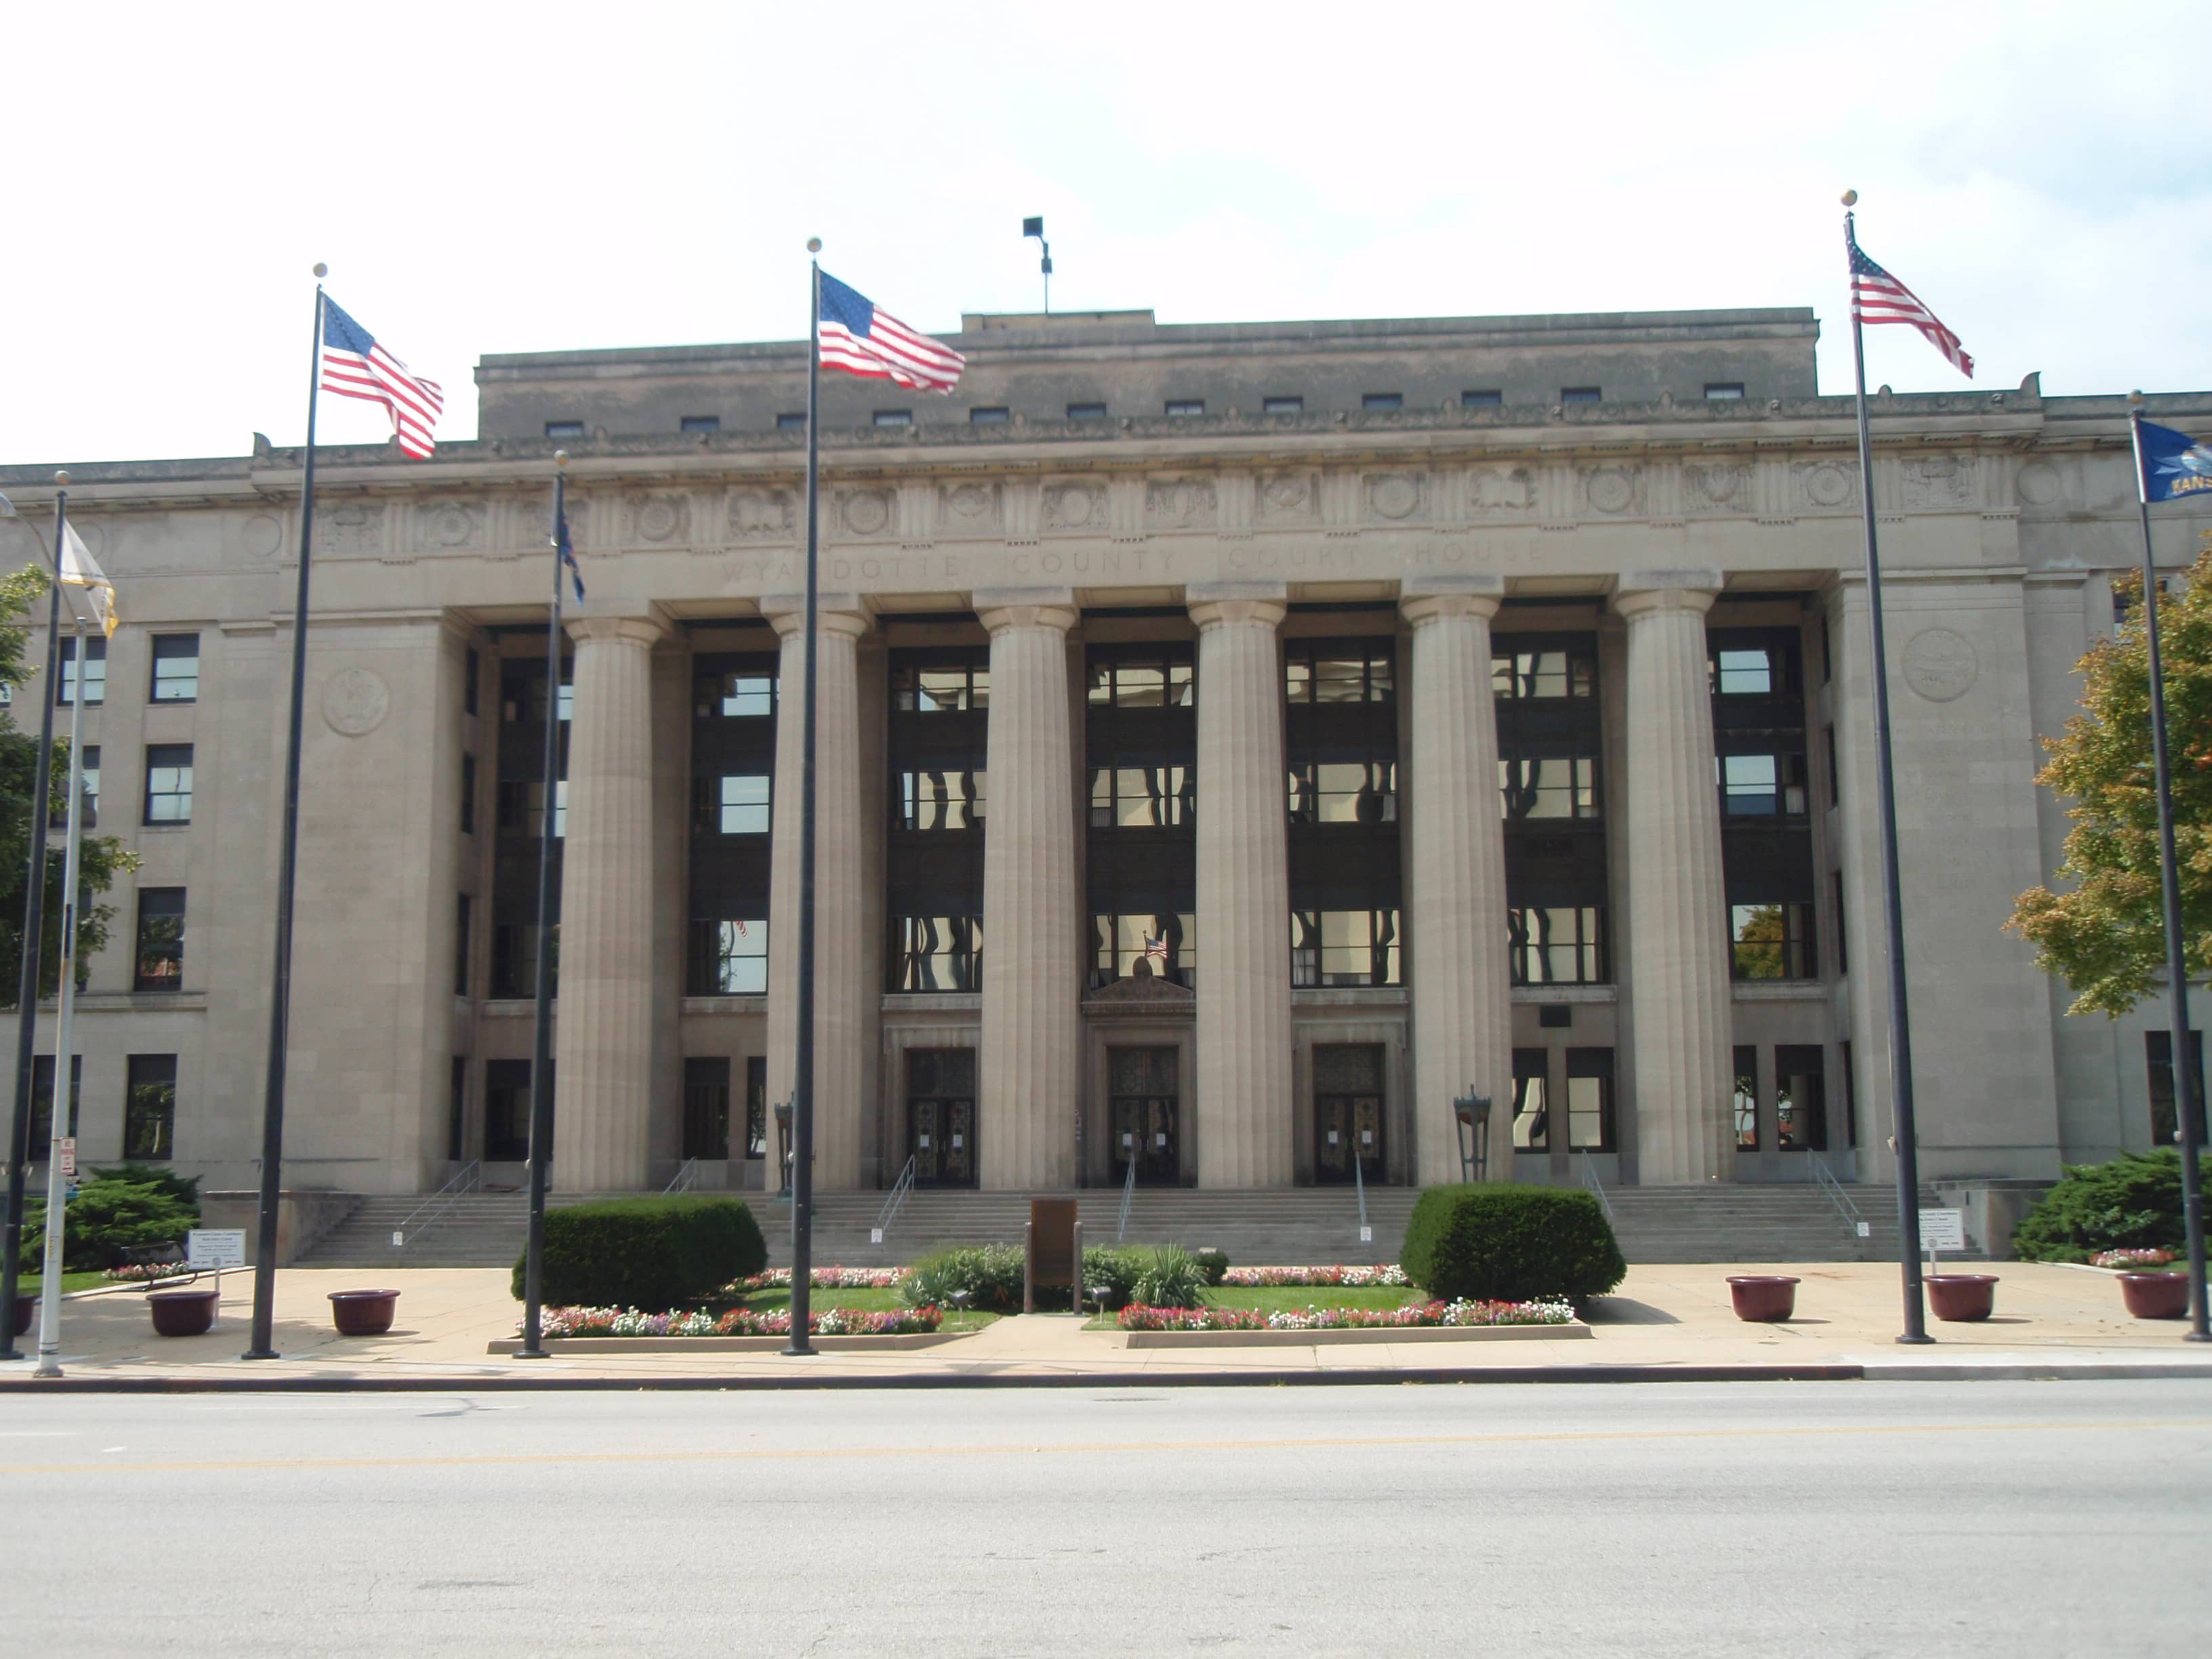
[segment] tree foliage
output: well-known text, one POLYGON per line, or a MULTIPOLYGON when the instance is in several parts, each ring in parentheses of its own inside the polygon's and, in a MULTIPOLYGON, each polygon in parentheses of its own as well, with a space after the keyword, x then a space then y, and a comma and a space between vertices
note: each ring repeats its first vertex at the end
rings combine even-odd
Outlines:
MULTIPOLYGON (((2064 978, 2076 996, 2073 1010, 2118 1016, 2162 988, 2166 957, 2147 655, 2139 574, 2120 585, 2131 599, 2130 621, 2092 648, 2077 666, 2083 682, 2082 708, 2059 738, 2043 739, 2051 758, 2037 778, 2039 784, 2069 798, 2072 824, 2057 876, 2067 891, 2039 886, 2021 895, 2008 927, 2036 945, 2039 966, 2064 978)), ((2160 598, 2160 632, 2186 962, 2192 978, 2212 971, 2212 535, 2179 596, 2160 598)))

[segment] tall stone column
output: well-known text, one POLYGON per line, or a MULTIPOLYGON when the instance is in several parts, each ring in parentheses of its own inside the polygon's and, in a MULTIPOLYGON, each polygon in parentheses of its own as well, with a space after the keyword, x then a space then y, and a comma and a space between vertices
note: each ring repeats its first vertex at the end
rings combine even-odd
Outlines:
POLYGON ((1621 578, 1614 605, 1627 623, 1628 967, 1640 1181, 1647 1185, 1703 1182, 1732 1176, 1731 987, 1705 616, 1723 580, 1718 570, 1631 572, 1621 578))
MULTIPOLYGON (((848 1190, 860 1186, 866 1008, 879 983, 865 957, 862 905, 866 884, 862 836, 857 643, 870 626, 867 613, 855 595, 823 594, 817 607, 817 811, 814 957, 814 1185, 817 1191, 848 1190)), ((771 1106, 791 1098, 799 1039, 796 994, 799 971, 805 649, 803 599, 778 597, 761 602, 781 638, 776 756, 771 820, 768 1089, 771 1106)))
POLYGON ((1208 1188, 1287 1187, 1291 1182, 1293 1105, 1287 869, 1287 788, 1283 743, 1283 684, 1275 631, 1286 611, 1283 584, 1224 582, 1194 585, 1186 592, 1191 615, 1199 627, 1196 866, 1198 932, 1196 1130, 1199 1184, 1208 1188))
POLYGON ((562 868, 556 1038, 556 1181, 566 1191, 634 1191, 648 1186, 654 942, 651 653, 665 630, 657 620, 641 615, 593 615, 589 609, 567 624, 575 644, 562 868))
POLYGON ((1406 901, 1411 934, 1415 1136, 1418 1179, 1425 1186, 1462 1179, 1458 1127, 1450 1103, 1468 1088, 1492 1100, 1486 1174, 1494 1181, 1514 1177, 1511 1039, 1504 850, 1498 776, 1498 744, 1492 699, 1490 623, 1503 598, 1501 577, 1413 578, 1404 584, 1401 609, 1412 625, 1410 816, 1412 877, 1406 901))
POLYGON ((978 617, 991 635, 979 1126, 980 1183, 988 1188, 1059 1189, 1075 1184, 1074 1138, 1079 1089, 1082 942, 1078 904, 1072 738, 1066 636, 1079 618, 1072 589, 982 592, 973 596, 978 617))

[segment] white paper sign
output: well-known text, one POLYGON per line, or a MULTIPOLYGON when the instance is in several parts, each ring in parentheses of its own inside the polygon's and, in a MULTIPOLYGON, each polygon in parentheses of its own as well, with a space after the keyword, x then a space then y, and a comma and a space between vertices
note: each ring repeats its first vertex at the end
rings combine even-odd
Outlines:
POLYGON ((1966 1249, 1962 1210, 1955 1208, 1923 1209, 1917 1212, 1922 1249, 1958 1252, 1966 1249))
POLYGON ((187 1261, 190 1266, 206 1268, 240 1267, 246 1266, 245 1231, 193 1229, 187 1235, 187 1261))
POLYGON ((62 1138, 58 1146, 58 1174, 65 1180, 74 1180, 77 1174, 76 1137, 62 1138))

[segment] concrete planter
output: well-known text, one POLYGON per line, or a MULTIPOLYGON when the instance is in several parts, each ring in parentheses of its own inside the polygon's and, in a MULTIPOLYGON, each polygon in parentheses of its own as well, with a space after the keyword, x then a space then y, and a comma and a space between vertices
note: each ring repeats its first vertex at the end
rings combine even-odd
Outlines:
POLYGON ((155 1334, 167 1337, 192 1336, 206 1333, 212 1328, 217 1310, 217 1293, 212 1287, 205 1290, 192 1289, 151 1293, 147 1297, 155 1334))
POLYGON ((2187 1314, 2189 1291, 2187 1275, 2177 1273, 2121 1273, 2117 1275, 2129 1316, 2141 1319, 2180 1319, 2187 1314))
POLYGON ((1801 1281, 1796 1277, 1778 1275, 1739 1275, 1728 1278, 1735 1312, 1740 1320, 1748 1322, 1780 1322, 1787 1320, 1793 1315, 1796 1288, 1801 1281))
POLYGON ((400 1292, 395 1290, 360 1290, 328 1292, 336 1331, 342 1336, 371 1336, 389 1332, 396 1316, 396 1305, 400 1292))
POLYGON ((1948 1322, 1971 1322, 1986 1320, 1992 1313, 1997 1276, 1976 1273, 1944 1273, 1929 1275, 1923 1279, 1930 1308, 1937 1319, 1948 1322))

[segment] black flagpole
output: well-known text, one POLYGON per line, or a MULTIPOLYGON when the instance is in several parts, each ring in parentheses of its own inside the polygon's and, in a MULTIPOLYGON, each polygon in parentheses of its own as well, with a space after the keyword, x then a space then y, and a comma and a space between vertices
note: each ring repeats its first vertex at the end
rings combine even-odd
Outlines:
POLYGON ((2142 537, 2144 626, 2148 647, 2148 677, 2170 1007, 2170 1054, 2179 1110, 2184 1224, 2189 1268, 2189 1341, 2212 1342, 2212 1326, 2208 1325, 2205 1243, 2200 1163, 2201 1091, 2188 1007, 2189 982, 2174 830, 2164 682, 2158 632, 2158 587, 2152 549, 2141 427, 2143 397, 2139 390, 2130 397, 2130 423, 2136 477, 2142 537))
MULTIPOLYGON (((806 409, 807 445, 805 477, 806 549, 801 787, 801 815, 796 1045, 793 1074, 790 1330, 786 1355, 811 1355, 811 1253, 815 1042, 814 1017, 814 959, 818 563, 818 428, 817 415, 820 277, 818 260, 811 260, 809 355, 806 409)), ((819 253, 820 239, 809 239, 809 253, 819 253)))
MULTIPOLYGON (((1856 419, 1870 627, 1869 630, 1886 933, 1888 960, 1889 1042, 1894 1115, 1896 1172, 1904 1325, 1899 1344, 1925 1344, 1934 1340, 1926 1334, 1919 1242, 1917 1132, 1904 941, 1890 715, 1869 428, 1866 394, 1862 324, 1856 299, 1852 307, 1852 331, 1856 393, 1856 419)), ((1847 241, 1855 246, 1855 191, 1845 191, 1847 241)))
POLYGON ((300 532, 300 554, 294 624, 283 823, 272 981, 251 1342, 243 1359, 274 1359, 273 1315, 286 1073, 294 902, 295 888, 303 703, 313 525, 316 420, 322 339, 325 264, 313 266, 316 284, 300 532))
POLYGON ((533 1044, 524 1326, 518 1358, 548 1358, 542 1344, 542 1274, 546 1190, 553 1146, 554 1103, 551 1085, 551 1006, 552 987, 550 933, 546 920, 550 907, 558 790, 558 746, 562 629, 563 550, 567 541, 565 514, 566 451, 556 453, 551 607, 549 615, 541 827, 536 918, 533 1044))
MULTIPOLYGON (((19 985, 15 1091, 9 1137, 4 1233, 0 1233, 0 1361, 23 1358, 15 1346, 13 1314, 18 1294, 22 1214, 29 1148, 32 1083, 39 981, 41 966, 49 786, 58 680, 59 568, 66 529, 66 489, 62 489, 55 498, 55 532, 45 672, 40 681, 43 707, 28 824, 29 854, 19 985)), ((82 678, 87 665, 77 659, 74 672, 82 678)), ((57 473, 58 484, 66 485, 68 474, 57 473)))

